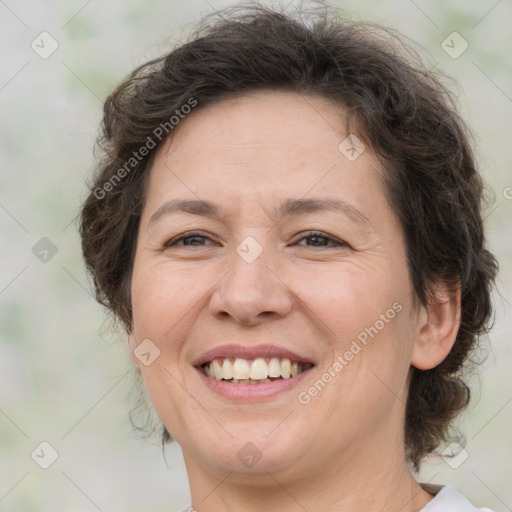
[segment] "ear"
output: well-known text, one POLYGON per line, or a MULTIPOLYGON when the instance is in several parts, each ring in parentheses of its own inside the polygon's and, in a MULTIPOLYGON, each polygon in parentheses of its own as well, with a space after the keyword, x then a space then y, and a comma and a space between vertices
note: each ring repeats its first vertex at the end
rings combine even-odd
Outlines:
POLYGON ((460 286, 455 290, 449 290, 446 285, 435 285, 435 294, 427 308, 423 308, 423 314, 419 315, 420 321, 420 330, 413 347, 411 358, 411 365, 421 370, 432 369, 441 363, 449 354, 455 342, 460 325, 461 307, 461 299, 460 286))

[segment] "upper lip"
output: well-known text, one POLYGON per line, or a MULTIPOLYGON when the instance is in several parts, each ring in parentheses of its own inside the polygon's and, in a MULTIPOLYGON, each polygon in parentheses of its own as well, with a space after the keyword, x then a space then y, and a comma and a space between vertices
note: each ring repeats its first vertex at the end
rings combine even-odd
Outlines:
POLYGON ((309 358, 300 355, 290 350, 272 345, 263 345, 251 346, 231 344, 227 344, 213 348, 203 353, 192 362, 193 366, 200 366, 215 359, 232 358, 239 358, 251 360, 259 358, 288 358, 293 362, 314 364, 309 358))

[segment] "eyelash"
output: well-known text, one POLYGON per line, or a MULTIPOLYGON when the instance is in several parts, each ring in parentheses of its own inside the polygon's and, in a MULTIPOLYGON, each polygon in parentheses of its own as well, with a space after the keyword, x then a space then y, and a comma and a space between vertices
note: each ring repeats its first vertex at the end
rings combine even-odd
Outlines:
MULTIPOLYGON (((350 246, 346 243, 338 240, 320 231, 309 231, 301 234, 303 235, 299 241, 314 237, 322 238, 332 243, 334 247, 348 247, 350 246)), ((191 238, 198 238, 210 239, 210 238, 198 232, 191 231, 183 234, 171 240, 165 244, 165 248, 177 246, 179 242, 191 238)), ((310 245, 308 247, 325 248, 329 248, 326 246, 314 246, 310 245)), ((198 247, 198 245, 187 246, 183 245, 180 247, 198 247)))

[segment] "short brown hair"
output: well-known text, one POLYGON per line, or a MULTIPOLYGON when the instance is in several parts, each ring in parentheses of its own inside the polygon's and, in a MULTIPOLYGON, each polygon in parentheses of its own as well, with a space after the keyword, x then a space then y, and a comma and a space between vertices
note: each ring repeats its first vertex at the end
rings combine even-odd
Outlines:
MULTIPOLYGON (((481 213, 484 188, 471 147, 471 134, 458 114, 453 96, 438 76, 426 70, 420 59, 393 31, 372 24, 343 21, 335 10, 301 14, 300 18, 255 5, 223 10, 213 24, 208 17, 188 42, 134 70, 106 100, 99 146, 102 152, 88 198, 83 205, 80 228, 84 258, 95 285, 97 300, 112 311, 129 331, 131 327, 130 281, 139 222, 144 200, 144 192, 154 156, 163 141, 172 136, 172 126, 149 153, 122 174, 120 170, 163 124, 193 98, 200 109, 223 99, 260 90, 283 90, 322 96, 344 106, 349 113, 346 122, 347 133, 355 133, 381 159, 389 203, 397 215, 405 234, 409 273, 417 301, 426 306, 433 296, 433 285, 440 281, 461 290, 461 323, 453 349, 443 362, 429 371, 413 368, 405 419, 405 444, 407 460, 418 470, 422 458, 435 450, 447 436, 453 420, 468 405, 470 392, 463 375, 478 347, 478 338, 488 331, 492 309, 490 294, 499 265, 486 247, 481 213)), ((164 439, 171 438, 164 428, 164 439)))

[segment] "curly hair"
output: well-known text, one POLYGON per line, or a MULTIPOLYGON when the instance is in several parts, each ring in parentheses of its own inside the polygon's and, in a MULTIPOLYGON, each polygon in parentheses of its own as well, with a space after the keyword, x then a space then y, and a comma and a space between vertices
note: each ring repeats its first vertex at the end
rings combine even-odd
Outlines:
MULTIPOLYGON (((219 16, 205 18, 190 39, 163 56, 136 68, 105 100, 102 132, 97 142, 101 152, 89 195, 82 207, 80 231, 85 264, 94 281, 97 299, 130 331, 132 318, 130 283, 139 222, 151 165, 160 145, 174 134, 172 119, 196 104, 201 109, 221 100, 261 90, 281 90, 318 95, 344 106, 348 114, 345 120, 347 133, 355 133, 378 157, 384 169, 384 183, 389 203, 398 217, 405 234, 408 270, 416 300, 426 307, 435 298, 434 285, 440 281, 461 291, 461 321, 455 344, 443 363, 429 370, 412 369, 404 426, 406 461, 419 471, 421 460, 446 440, 455 418, 467 407, 471 393, 464 372, 470 366, 481 336, 489 331, 492 311, 491 294, 498 267, 495 258, 485 247, 482 213, 484 183, 476 168, 471 133, 458 113, 454 96, 442 82, 443 75, 428 71, 417 52, 403 42, 403 35, 371 23, 348 21, 330 9, 295 16, 257 5, 222 10, 219 16)), ((163 442, 172 439, 164 426, 163 442)))

